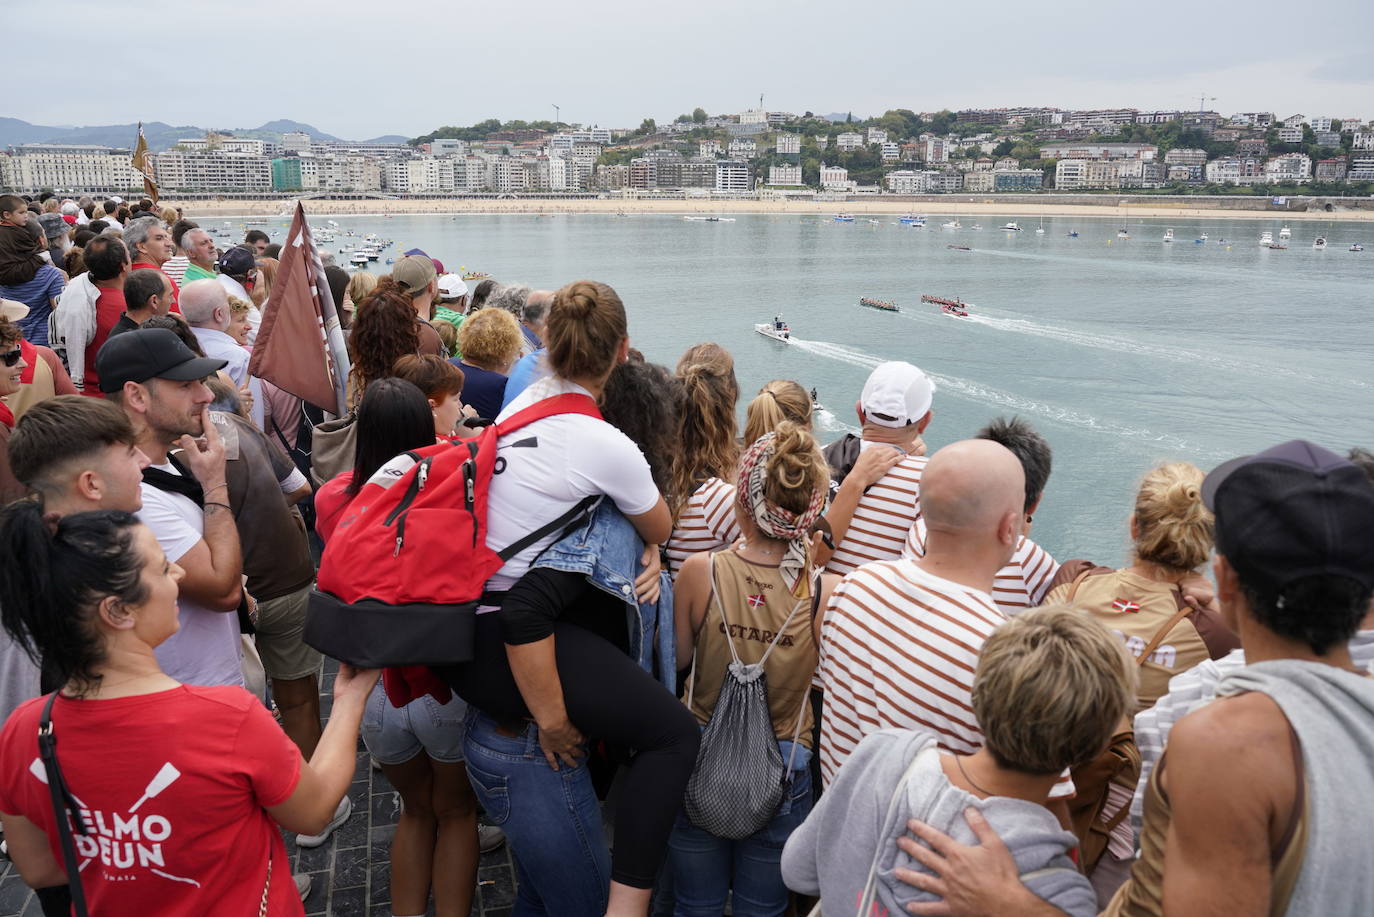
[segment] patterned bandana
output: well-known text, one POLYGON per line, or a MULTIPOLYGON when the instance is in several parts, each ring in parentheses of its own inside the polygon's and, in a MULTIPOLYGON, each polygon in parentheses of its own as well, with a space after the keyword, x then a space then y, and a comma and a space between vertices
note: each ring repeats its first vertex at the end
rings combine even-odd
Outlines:
POLYGON ((795 514, 771 502, 765 495, 767 460, 774 454, 776 433, 771 432, 761 437, 748 448, 740 460, 736 497, 749 513, 763 535, 788 542, 779 570, 782 579, 794 598, 801 599, 809 595, 810 583, 809 568, 810 564, 808 539, 811 527, 824 507, 825 489, 817 489, 811 496, 810 503, 802 513, 795 514))

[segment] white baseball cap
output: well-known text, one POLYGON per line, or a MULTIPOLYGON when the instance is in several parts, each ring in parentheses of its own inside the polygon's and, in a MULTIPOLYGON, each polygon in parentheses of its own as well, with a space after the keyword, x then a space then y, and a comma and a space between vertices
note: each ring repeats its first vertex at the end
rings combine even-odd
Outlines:
POLYGON ((468 294, 468 287, 459 274, 449 273, 438 277, 438 290, 439 298, 446 300, 458 299, 468 294))
POLYGON ((0 316, 12 322, 16 322, 26 317, 30 311, 30 307, 24 303, 19 301, 8 299, 0 299, 0 316))
POLYGON ((918 422, 930 409, 936 388, 932 380, 919 368, 907 362, 894 361, 884 363, 875 368, 864 385, 860 403, 866 421, 880 426, 897 428, 918 422))

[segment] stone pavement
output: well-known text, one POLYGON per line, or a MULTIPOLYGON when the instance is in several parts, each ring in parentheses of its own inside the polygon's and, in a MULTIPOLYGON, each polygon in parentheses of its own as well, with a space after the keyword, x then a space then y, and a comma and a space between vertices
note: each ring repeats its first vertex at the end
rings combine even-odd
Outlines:
MULTIPOLYGON (((290 833, 286 841, 294 872, 311 874, 314 886, 304 903, 306 914, 334 917, 389 917, 389 848, 399 813, 399 797, 380 771, 373 771, 360 739, 354 780, 348 791, 354 806, 352 818, 334 832, 326 844, 316 849, 298 849, 290 833)), ((478 877, 478 892, 472 914, 484 917, 507 917, 515 898, 514 872, 508 845, 482 857, 478 877)), ((42 913, 38 902, 7 859, 0 875, 0 917, 38 917, 42 913)), ((327 661, 321 688, 322 711, 327 717, 332 697, 333 674, 338 665, 327 661)))

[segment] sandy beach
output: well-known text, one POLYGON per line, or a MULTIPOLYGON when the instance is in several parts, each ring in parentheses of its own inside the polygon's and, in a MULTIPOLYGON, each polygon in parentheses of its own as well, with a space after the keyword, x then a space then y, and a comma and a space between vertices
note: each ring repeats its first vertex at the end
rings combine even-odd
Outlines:
MULTIPOLYGON (((797 214, 826 216, 845 211, 858 217, 915 213, 937 216, 1005 216, 1009 217, 1074 216, 1129 218, 1160 218, 1252 219, 1268 216, 1294 221, 1374 221, 1374 201, 1352 200, 1337 203, 1335 213, 1317 209, 1307 212, 1265 205, 1265 201, 1207 200, 1190 207, 1174 199, 1166 202, 1153 197, 1094 196, 1079 204, 1035 199, 993 200, 952 195, 923 201, 881 199, 840 201, 737 200, 703 199, 670 200, 600 199, 434 199, 304 200, 304 206, 309 216, 419 214, 575 214, 580 213, 633 214, 797 214), (1341 204, 1370 206, 1362 210, 1345 209, 1341 204), (1231 209, 1251 203, 1254 209, 1231 209), (1229 205, 1223 210, 1216 203, 1229 205)), ((169 198, 164 201, 183 207, 188 216, 234 216, 273 217, 292 212, 294 201, 197 200, 182 202, 169 198)))

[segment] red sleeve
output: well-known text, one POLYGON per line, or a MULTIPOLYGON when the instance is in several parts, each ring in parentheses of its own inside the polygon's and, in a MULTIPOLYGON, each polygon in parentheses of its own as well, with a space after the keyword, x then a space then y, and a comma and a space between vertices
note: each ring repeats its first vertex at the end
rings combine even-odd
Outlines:
POLYGON ((43 697, 19 706, 10 716, 0 734, 0 812, 12 815, 24 815, 22 799, 22 782, 28 772, 29 763, 37 756, 37 727, 38 715, 33 706, 44 701, 43 697))
POLYGON ((297 746, 289 739, 264 706, 257 702, 250 704, 239 730, 232 755, 249 777, 257 801, 265 808, 278 805, 286 801, 294 791, 299 781, 302 758, 297 746))
POLYGON ((36 345, 37 352, 48 365, 52 373, 54 382, 54 390, 56 395, 69 395, 80 394, 62 363, 53 350, 41 345, 36 345))

